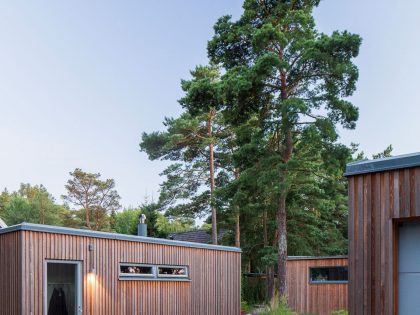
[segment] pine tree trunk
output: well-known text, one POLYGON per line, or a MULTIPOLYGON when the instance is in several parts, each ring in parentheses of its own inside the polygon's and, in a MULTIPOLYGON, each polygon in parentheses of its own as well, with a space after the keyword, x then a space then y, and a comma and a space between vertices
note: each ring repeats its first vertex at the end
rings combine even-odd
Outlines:
POLYGON ((217 216, 216 209, 214 205, 214 199, 215 181, 214 158, 214 146, 212 140, 212 129, 213 119, 215 114, 214 110, 211 110, 208 115, 207 127, 209 142, 210 140, 209 147, 209 153, 210 175, 210 201, 212 221, 212 243, 217 246, 218 241, 217 220, 217 216))
POLYGON ((287 228, 286 221, 287 223, 286 208, 286 199, 288 191, 287 184, 287 179, 288 175, 287 164, 290 160, 292 156, 293 146, 292 130, 287 130, 284 143, 284 150, 282 155, 282 159, 284 164, 284 169, 280 173, 279 184, 281 188, 281 192, 278 201, 276 218, 278 237, 277 243, 278 247, 278 289, 279 297, 287 297, 286 267, 287 263, 287 228))
POLYGON ((280 297, 286 296, 287 292, 286 274, 287 254, 287 240, 286 217, 286 197, 284 193, 279 198, 278 202, 277 217, 276 215, 277 223, 277 228, 279 233, 278 242, 278 292, 280 297))
POLYGON ((88 194, 86 191, 85 196, 85 216, 86 224, 87 228, 91 229, 90 220, 90 215, 88 205, 88 194))
MULTIPOLYGON (((272 265, 266 267, 266 301, 269 302, 273 299, 274 295, 274 266, 270 266, 272 265)), ((268 239, 267 218, 267 210, 263 210, 263 237, 264 247, 268 247, 268 239)))
MULTIPOLYGON (((235 206, 236 213, 235 224, 235 246, 239 248, 240 248, 241 244, 241 240, 240 221, 240 210, 238 206, 235 206)), ((235 169, 234 173, 236 181, 239 177, 239 170, 237 169, 235 169)))
MULTIPOLYGON (((286 215, 286 199, 288 190, 287 185, 288 174, 287 167, 287 163, 291 160, 294 145, 291 127, 289 123, 287 112, 282 112, 282 130, 285 137, 280 152, 282 156, 282 160, 284 169, 280 170, 279 183, 281 190, 278 201, 276 217, 277 228, 278 262, 278 272, 277 279, 278 293, 280 298, 284 297, 287 298, 286 266, 287 264, 287 228, 286 224, 287 220, 286 215)), ((280 72, 280 96, 282 101, 284 101, 288 98, 287 91, 287 75, 285 69, 281 69, 280 72)), ((279 53, 279 59, 283 61, 283 49, 281 49, 279 53)))
POLYGON ((235 247, 236 247, 240 248, 241 244, 240 225, 240 215, 238 207, 236 207, 236 214, 235 231, 235 247))

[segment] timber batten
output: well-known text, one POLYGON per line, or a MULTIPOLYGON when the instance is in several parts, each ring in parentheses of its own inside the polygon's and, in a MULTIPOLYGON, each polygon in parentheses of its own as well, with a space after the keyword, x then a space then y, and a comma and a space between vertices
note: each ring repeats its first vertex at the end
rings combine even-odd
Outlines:
POLYGON ((7 249, 14 249, 16 256, 10 255, 11 263, 4 262, 5 254, 1 255, 0 259, 2 266, 9 266, 0 270, 0 279, 5 281, 0 284, 0 303, 7 306, 0 308, 0 314, 45 314, 45 304, 43 296, 46 289, 44 280, 46 261, 74 261, 82 263, 82 314, 177 314, 184 315, 207 314, 211 315, 216 314, 227 315, 240 313, 240 250, 236 248, 201 244, 192 244, 165 240, 140 238, 116 234, 25 224, 1 230, 0 235, 0 245, 9 244, 0 248, 1 253, 7 249), (188 266, 190 281, 177 281, 173 279, 159 279, 159 281, 137 280, 119 280, 119 263, 140 263, 158 265, 188 266), (90 277, 89 273, 93 265, 95 270, 94 277, 90 277), (19 269, 11 278, 11 268, 19 269), (89 252, 89 245, 93 245, 94 250, 89 252), (2 290, 7 285, 12 290, 2 290), (12 305, 12 300, 22 305, 12 305))

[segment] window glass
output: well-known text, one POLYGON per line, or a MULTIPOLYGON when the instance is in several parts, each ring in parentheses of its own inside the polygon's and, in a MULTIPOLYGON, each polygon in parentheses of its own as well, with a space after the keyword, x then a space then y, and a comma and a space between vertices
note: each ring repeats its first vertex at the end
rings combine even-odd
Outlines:
POLYGON ((348 280, 348 267, 346 266, 338 266, 336 267, 311 267, 310 270, 310 281, 313 282, 347 282, 348 280))
POLYGON ((135 275, 146 276, 152 276, 154 275, 153 268, 152 266, 146 265, 128 265, 123 264, 125 265, 120 265, 120 274, 122 275, 137 276, 135 275))
POLYGON ((175 278, 181 281, 185 281, 190 280, 188 273, 188 266, 159 265, 145 264, 139 264, 121 263, 119 266, 119 279, 124 280, 165 280, 165 278, 175 278))
POLYGON ((188 277, 187 267, 183 267, 165 266, 159 266, 158 269, 158 276, 161 277, 188 277))

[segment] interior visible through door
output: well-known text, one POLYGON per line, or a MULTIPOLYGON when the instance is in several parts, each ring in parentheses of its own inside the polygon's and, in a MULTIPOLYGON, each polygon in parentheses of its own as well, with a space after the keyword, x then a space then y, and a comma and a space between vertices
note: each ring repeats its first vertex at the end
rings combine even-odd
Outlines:
POLYGON ((47 262, 47 295, 46 297, 47 315, 77 315, 78 305, 78 263, 47 262))

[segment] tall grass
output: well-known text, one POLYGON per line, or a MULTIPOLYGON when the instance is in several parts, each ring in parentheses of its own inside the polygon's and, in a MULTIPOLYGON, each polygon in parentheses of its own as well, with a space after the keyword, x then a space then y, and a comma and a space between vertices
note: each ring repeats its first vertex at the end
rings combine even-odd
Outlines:
POLYGON ((258 314, 261 315, 298 315, 297 313, 293 311, 287 306, 286 299, 283 298, 281 299, 274 298, 267 311, 265 311, 261 313, 258 314))

